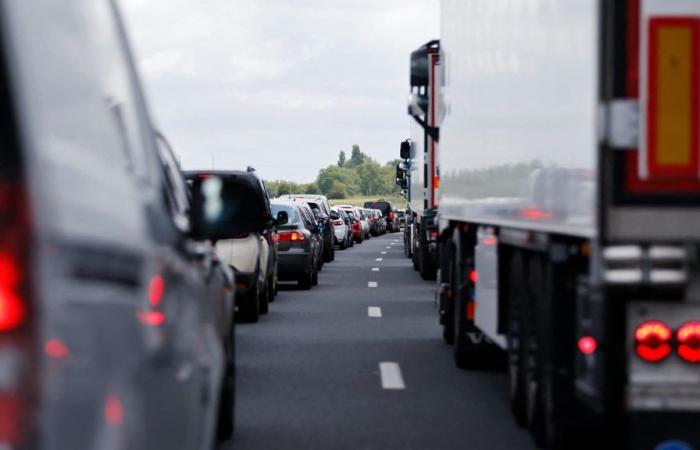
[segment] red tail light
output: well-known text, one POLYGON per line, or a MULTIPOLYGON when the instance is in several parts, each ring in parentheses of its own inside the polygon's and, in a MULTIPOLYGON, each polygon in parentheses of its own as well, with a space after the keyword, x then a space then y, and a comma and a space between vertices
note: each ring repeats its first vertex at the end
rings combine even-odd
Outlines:
POLYGON ((21 271, 16 259, 7 254, 0 253, 0 332, 13 330, 17 328, 23 323, 26 313, 26 309, 25 304, 18 291, 21 279, 21 271))
POLYGON ((474 284, 476 284, 478 280, 478 272, 475 270, 470 270, 469 275, 469 280, 474 284))
POLYGON ((162 276, 158 275, 158 276, 153 277, 149 285, 148 291, 149 301, 152 307, 157 307, 161 303, 164 293, 165 286, 164 281, 162 276))
POLYGON ((577 344, 579 352, 584 355, 590 355, 594 353, 597 349, 597 343, 596 339, 590 336, 584 336, 579 339, 577 344))
POLYGON ((696 363, 700 362, 700 322, 686 322, 676 331, 677 351, 679 357, 688 362, 692 363, 696 363))
POLYGON ((334 225, 341 226, 344 224, 344 221, 339 219, 340 220, 336 220, 332 223, 334 223, 334 225))
POLYGON ((648 362, 659 362, 668 357, 671 352, 671 344, 672 332, 669 326, 660 321, 648 321, 639 325, 634 332, 635 346, 636 354, 642 359, 648 362))
POLYGON ((284 231, 279 233, 278 242, 297 242, 304 241, 305 237, 303 233, 296 231, 284 231))

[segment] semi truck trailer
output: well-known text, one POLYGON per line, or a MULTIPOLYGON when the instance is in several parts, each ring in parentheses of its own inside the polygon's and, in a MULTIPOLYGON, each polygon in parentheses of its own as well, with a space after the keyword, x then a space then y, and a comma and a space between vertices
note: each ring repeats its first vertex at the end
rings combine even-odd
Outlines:
MULTIPOLYGON (((460 367, 477 367, 501 355, 508 368, 510 408, 519 424, 529 427, 537 443, 548 448, 570 449, 590 438, 599 438, 598 448, 677 449, 700 448, 700 272, 698 268, 698 244, 700 240, 700 2, 688 0, 550 0, 546 1, 442 0, 438 61, 435 115, 428 114, 428 126, 439 127, 439 208, 436 219, 439 231, 439 309, 445 340, 452 344, 455 361, 460 367)), ((437 205, 426 197, 423 211, 437 205)), ((421 142, 430 147, 434 140, 427 136, 421 142)), ((416 138, 417 155, 425 151, 416 138)))
POLYGON ((410 91, 408 112, 411 117, 411 139, 402 143, 401 157, 405 159, 407 171, 406 176, 408 184, 408 199, 405 237, 406 253, 412 258, 414 268, 419 271, 422 278, 428 280, 435 279, 437 270, 437 248, 438 229, 437 214, 439 189, 438 146, 439 133, 437 125, 438 117, 437 100, 439 80, 440 49, 438 40, 427 42, 411 54, 411 62, 410 91))

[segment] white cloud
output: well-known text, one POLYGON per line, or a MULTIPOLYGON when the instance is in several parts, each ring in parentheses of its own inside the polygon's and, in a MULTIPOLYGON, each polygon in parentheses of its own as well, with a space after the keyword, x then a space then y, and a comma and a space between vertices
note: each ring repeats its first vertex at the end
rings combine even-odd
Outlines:
POLYGON ((405 112, 410 51, 438 36, 439 0, 357 0, 353 2, 334 0, 259 0, 254 2, 238 0, 123 0, 122 4, 156 121, 173 142, 185 167, 210 167, 212 154, 218 168, 257 167, 263 177, 310 181, 321 167, 335 162, 339 150, 358 144, 369 154, 382 161, 396 158, 399 140, 407 138, 409 119, 405 112))

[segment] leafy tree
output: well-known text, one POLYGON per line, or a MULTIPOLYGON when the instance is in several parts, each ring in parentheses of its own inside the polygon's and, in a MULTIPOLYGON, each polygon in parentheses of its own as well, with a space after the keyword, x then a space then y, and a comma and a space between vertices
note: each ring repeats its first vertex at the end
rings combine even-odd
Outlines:
POLYGON ((329 195, 335 181, 341 182, 347 186, 347 195, 355 195, 359 190, 359 178, 354 170, 344 167, 342 168, 335 165, 332 165, 320 171, 317 179, 317 183, 320 191, 325 195, 329 195))
POLYGON ((339 154, 338 164, 338 167, 344 167, 346 163, 346 155, 344 151, 342 149, 339 154))
POLYGON ((305 188, 304 191, 305 194, 318 194, 319 192, 319 188, 317 183, 315 182, 311 182, 313 183, 308 183, 305 188))
POLYGON ((278 183, 277 192, 277 196, 288 195, 293 193, 292 190, 292 186, 290 182, 285 181, 281 181, 278 183))
POLYGON ((383 190, 385 183, 383 179, 380 165, 376 161, 368 160, 356 168, 356 171, 360 179, 360 190, 363 195, 368 195, 381 194, 383 190))
POLYGON ((332 199, 345 199, 347 196, 347 185, 339 181, 333 181, 331 188, 327 196, 332 199))
POLYGON ((359 145, 353 145, 352 148, 351 157, 349 162, 345 164, 345 167, 353 168, 362 165, 368 157, 361 151, 359 145))

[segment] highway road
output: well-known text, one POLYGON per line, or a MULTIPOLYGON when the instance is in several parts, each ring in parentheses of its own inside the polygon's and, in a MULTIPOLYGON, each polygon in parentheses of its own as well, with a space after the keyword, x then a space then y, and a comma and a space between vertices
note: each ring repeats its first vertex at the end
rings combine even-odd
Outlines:
POLYGON ((235 439, 222 448, 242 450, 265 449, 461 449, 517 450, 534 448, 529 434, 515 425, 508 408, 506 374, 501 371, 463 371, 454 366, 449 347, 441 340, 434 300, 434 283, 421 280, 403 253, 401 235, 397 233, 374 238, 350 249, 336 252, 336 261, 324 266, 319 285, 310 292, 285 286, 260 323, 237 325, 237 418, 235 439))

